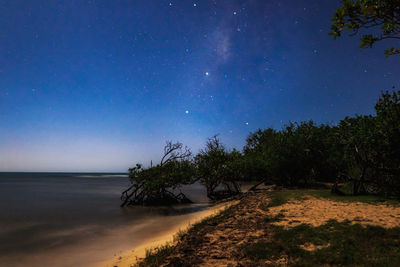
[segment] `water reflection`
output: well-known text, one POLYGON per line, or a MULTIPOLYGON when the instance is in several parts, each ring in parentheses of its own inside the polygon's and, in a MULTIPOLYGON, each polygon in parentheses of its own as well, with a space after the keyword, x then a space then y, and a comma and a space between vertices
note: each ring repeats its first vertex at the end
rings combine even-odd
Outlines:
POLYGON ((89 265, 112 256, 116 251, 127 250, 143 241, 174 227, 179 221, 188 219, 192 213, 203 210, 209 206, 203 187, 197 184, 182 188, 183 192, 196 203, 169 207, 133 207, 119 208, 120 194, 129 184, 129 180, 123 175, 114 176, 105 174, 84 174, 41 174, 35 173, 9 174, 1 173, 0 178, 0 251, 0 265, 13 266, 76 266, 89 265))

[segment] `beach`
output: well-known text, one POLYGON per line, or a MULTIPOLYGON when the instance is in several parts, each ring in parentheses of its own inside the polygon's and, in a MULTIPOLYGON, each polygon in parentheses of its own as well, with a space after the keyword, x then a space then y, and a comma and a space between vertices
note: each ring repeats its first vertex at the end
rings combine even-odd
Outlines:
POLYGON ((132 207, 120 208, 120 194, 130 184, 126 174, 73 173, 0 173, 0 245, 0 266, 59 266, 63 267, 78 266, 96 266, 112 258, 116 254, 136 248, 146 242, 176 231, 177 225, 182 227, 202 214, 207 215, 210 205, 205 197, 201 187, 196 185, 186 189, 197 203, 191 204, 167 207, 132 207))
POLYGON ((232 204, 231 202, 226 202, 228 203, 219 204, 202 211, 196 212, 189 214, 176 216, 163 220, 163 223, 171 223, 171 227, 167 229, 163 229, 159 231, 153 229, 152 223, 157 224, 157 222, 152 222, 142 228, 143 231, 150 231, 153 233, 150 237, 143 239, 135 246, 128 250, 116 253, 113 258, 100 263, 95 266, 102 267, 112 267, 116 266, 121 267, 130 267, 137 263, 138 259, 144 258, 146 254, 146 251, 166 244, 174 244, 174 236, 181 231, 185 231, 192 225, 208 217, 216 214, 232 204))
MULTIPOLYGON (((264 190, 244 193, 235 204, 215 215, 196 224, 186 231, 177 235, 174 242, 168 246, 164 244, 152 253, 148 254, 145 259, 139 262, 139 266, 306 266, 351 265, 363 266, 378 262, 380 266, 398 266, 400 226, 400 207, 398 201, 388 202, 378 197, 372 198, 368 196, 351 197, 342 197, 331 195, 327 189, 315 190, 285 190, 279 191, 264 190)), ((137 266, 137 265, 122 265, 128 263, 122 259, 120 263, 116 261, 114 266, 137 266)))

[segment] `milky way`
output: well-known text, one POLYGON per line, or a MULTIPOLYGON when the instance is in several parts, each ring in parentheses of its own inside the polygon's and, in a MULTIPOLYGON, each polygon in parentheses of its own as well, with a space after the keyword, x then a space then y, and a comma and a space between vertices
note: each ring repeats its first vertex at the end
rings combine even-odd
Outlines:
POLYGON ((380 92, 399 85, 400 59, 396 56, 386 59, 382 51, 391 45, 390 41, 380 44, 371 49, 360 50, 358 37, 345 37, 335 41, 329 36, 331 16, 341 1, 323 0, 195 1, 16 1, 0 2, 0 170, 53 171, 124 171, 136 162, 157 161, 165 140, 181 141, 197 152, 208 137, 218 134, 228 147, 241 149, 249 132, 266 127, 279 128, 290 121, 313 120, 317 122, 336 122, 347 115, 373 113, 373 106, 380 92))

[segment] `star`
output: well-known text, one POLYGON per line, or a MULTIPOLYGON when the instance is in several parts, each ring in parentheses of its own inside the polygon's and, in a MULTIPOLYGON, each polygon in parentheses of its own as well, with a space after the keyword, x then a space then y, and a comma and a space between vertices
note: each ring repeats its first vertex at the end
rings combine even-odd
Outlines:
POLYGON ((189 111, 187 110, 186 109, 185 114, 189 114, 189 111))
POLYGON ((247 122, 244 123, 247 125, 249 125, 249 123, 247 122))
POLYGON ((234 11, 233 14, 236 15, 237 13, 238 12, 234 11))
POLYGON ((197 5, 198 4, 194 3, 193 6, 196 7, 197 5))
POLYGON ((209 72, 205 72, 205 75, 208 76, 209 76, 209 72))

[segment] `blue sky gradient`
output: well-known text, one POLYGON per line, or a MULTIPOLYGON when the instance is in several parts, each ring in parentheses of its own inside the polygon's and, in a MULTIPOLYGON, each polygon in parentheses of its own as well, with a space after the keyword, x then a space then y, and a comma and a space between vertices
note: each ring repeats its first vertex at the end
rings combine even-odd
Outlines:
POLYGON ((358 37, 344 37, 335 41, 329 35, 331 18, 340 1, 325 0, 211 1, 148 1, 7 1, 0 1, 0 171, 125 171, 137 162, 158 161, 165 140, 181 141, 197 152, 204 144, 207 138, 218 133, 228 147, 241 149, 248 134, 260 128, 273 127, 279 129, 287 122, 313 119, 319 123, 334 123, 348 115, 374 113, 373 107, 381 91, 400 86, 400 56, 385 57, 382 51, 395 43, 381 42, 372 49, 360 50, 358 37))

